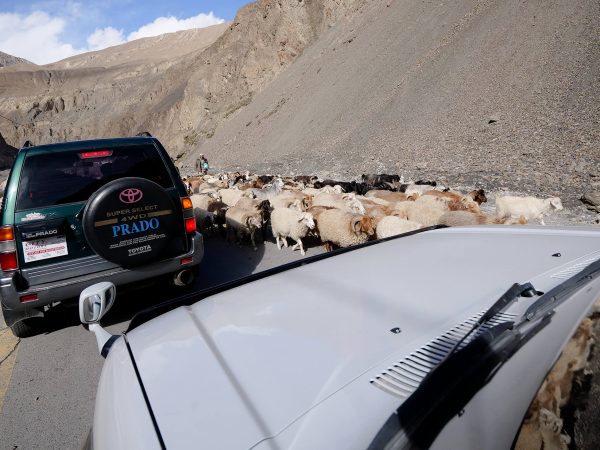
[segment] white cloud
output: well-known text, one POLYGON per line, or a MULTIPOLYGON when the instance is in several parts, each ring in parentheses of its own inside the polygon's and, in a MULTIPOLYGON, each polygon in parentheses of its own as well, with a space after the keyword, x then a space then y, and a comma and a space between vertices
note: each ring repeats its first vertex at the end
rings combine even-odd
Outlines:
POLYGON ((0 51, 24 58, 39 64, 43 64, 63 59, 83 51, 83 49, 75 49, 71 44, 60 41, 60 36, 66 25, 66 20, 58 17, 53 17, 44 12, 36 11, 26 16, 12 13, 0 13, 0 51))
POLYGON ((123 30, 118 30, 112 27, 107 27, 103 29, 96 29, 94 33, 90 35, 87 39, 87 43, 90 51, 100 50, 108 47, 118 45, 126 42, 124 38, 123 30))
POLYGON ((141 27, 136 31, 129 34, 127 40, 129 41, 145 37, 155 36, 166 33, 195 28, 200 28, 223 23, 224 20, 215 16, 212 11, 207 14, 201 13, 193 17, 185 19, 178 19, 172 16, 168 17, 159 17, 152 22, 141 27))
POLYGON ((74 2, 69 2, 70 8, 65 17, 54 16, 42 11, 36 11, 26 15, 11 13, 0 13, 0 51, 27 59, 37 64, 48 64, 80 53, 102 49, 136 39, 193 28, 201 28, 217 24, 224 23, 223 19, 217 17, 211 12, 207 14, 202 13, 186 19, 179 19, 175 17, 160 17, 129 34, 125 40, 124 31, 112 27, 98 28, 87 37, 87 48, 76 48, 71 44, 63 41, 63 33, 70 20, 75 20, 74 16, 81 12, 81 4, 74 2))

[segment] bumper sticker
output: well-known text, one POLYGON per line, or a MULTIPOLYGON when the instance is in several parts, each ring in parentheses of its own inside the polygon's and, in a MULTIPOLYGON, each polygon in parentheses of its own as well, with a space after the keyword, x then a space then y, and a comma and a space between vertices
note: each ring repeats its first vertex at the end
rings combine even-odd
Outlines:
POLYGON ((67 241, 65 236, 55 236, 27 241, 22 242, 24 258, 25 263, 68 255, 67 241))

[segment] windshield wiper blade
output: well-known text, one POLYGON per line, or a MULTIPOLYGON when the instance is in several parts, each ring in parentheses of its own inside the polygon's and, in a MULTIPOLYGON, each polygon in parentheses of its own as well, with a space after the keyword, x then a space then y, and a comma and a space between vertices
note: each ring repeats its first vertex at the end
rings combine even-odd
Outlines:
POLYGON ((457 351, 466 339, 475 331, 485 324, 499 313, 505 310, 515 301, 521 296, 530 297, 536 294, 537 292, 530 282, 528 282, 522 285, 518 283, 514 283, 476 322, 473 326, 455 345, 444 359, 444 361, 457 351))

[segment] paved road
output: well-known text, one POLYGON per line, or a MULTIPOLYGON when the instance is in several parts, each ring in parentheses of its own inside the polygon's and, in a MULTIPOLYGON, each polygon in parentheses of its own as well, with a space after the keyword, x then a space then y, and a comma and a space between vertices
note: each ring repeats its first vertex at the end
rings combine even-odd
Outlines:
MULTIPOLYGON (((21 340, 16 348, 0 367, 0 450, 37 449, 76 449, 80 447, 91 424, 96 389, 103 361, 98 352, 94 337, 79 324, 75 305, 54 310, 55 329, 41 335, 21 340), (9 384, 2 404, 2 381, 9 384), (13 369, 10 360, 16 358, 13 369)), ((268 243, 254 252, 251 248, 233 246, 214 238, 206 241, 206 253, 200 276, 193 289, 201 289, 301 258, 300 253, 285 249, 278 251, 274 244, 268 243)), ((145 287, 126 293, 117 293, 117 302, 102 322, 113 334, 125 330, 133 314, 151 303, 156 303, 174 296, 172 287, 166 285, 145 287)), ((4 357, 2 352, 9 353, 15 342, 3 345, 2 336, 8 339, 12 335, 9 330, 0 330, 0 362, 4 357)), ((318 246, 308 250, 308 256, 322 252, 318 246)))

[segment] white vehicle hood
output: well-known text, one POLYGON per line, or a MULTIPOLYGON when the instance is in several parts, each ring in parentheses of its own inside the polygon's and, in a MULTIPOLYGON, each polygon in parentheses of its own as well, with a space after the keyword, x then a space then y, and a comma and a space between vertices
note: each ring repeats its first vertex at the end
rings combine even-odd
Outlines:
POLYGON ((241 286, 167 313, 130 331, 127 338, 166 448, 249 448, 282 432, 305 414, 393 355, 404 355, 423 345, 464 319, 486 309, 514 283, 532 281, 537 289, 547 290, 565 280, 549 276, 582 261, 588 263, 600 257, 599 232, 587 229, 565 231, 533 227, 480 227, 437 230, 380 243, 310 264, 241 286))

